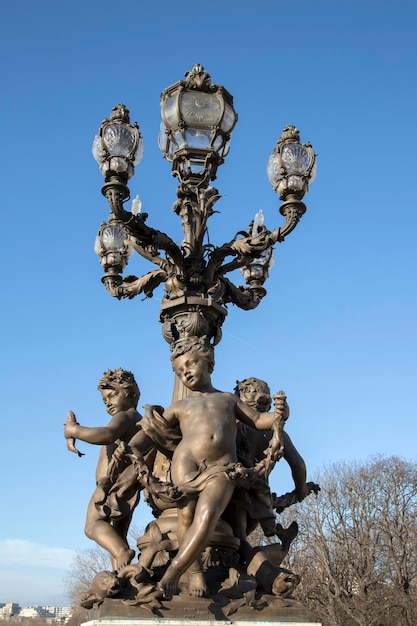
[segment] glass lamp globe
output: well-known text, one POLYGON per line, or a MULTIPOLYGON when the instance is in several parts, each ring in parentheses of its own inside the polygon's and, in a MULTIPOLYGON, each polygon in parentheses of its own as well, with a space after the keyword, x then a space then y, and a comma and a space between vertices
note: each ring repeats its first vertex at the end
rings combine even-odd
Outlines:
POLYGON ((121 272, 126 265, 128 259, 134 251, 130 246, 125 244, 127 235, 123 227, 117 224, 102 224, 102 225, 95 239, 94 250, 100 258, 100 262, 106 272, 121 272))
POLYGON ((118 104, 113 110, 109 120, 105 119, 102 124, 97 135, 94 137, 92 152, 94 157, 99 164, 100 169, 106 180, 113 176, 120 176, 125 182, 134 174, 134 166, 140 162, 143 156, 144 150, 144 146, 142 138, 136 123, 130 124, 129 110, 122 104, 118 104))
POLYGON ((237 120, 237 115, 234 110, 232 97, 222 86, 212 85, 210 77, 201 65, 195 65, 191 71, 186 73, 186 80, 178 82, 165 90, 161 97, 161 109, 162 121, 158 141, 159 146, 165 158, 173 163, 173 174, 183 182, 197 182, 214 179, 218 165, 222 163, 229 149, 230 134, 237 120))
POLYGON ((316 172, 316 164, 315 155, 313 150, 311 144, 301 144, 299 141, 299 131, 291 125, 286 127, 271 154, 268 160, 267 167, 267 172, 269 180, 273 188, 279 195, 280 199, 284 200, 290 195, 295 195, 300 201, 308 190, 308 184, 314 180, 316 172))

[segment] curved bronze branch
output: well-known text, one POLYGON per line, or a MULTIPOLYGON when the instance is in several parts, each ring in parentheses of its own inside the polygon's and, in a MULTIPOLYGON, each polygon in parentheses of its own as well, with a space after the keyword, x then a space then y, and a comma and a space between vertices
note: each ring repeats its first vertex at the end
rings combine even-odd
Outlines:
POLYGON ((275 229, 272 233, 265 229, 254 237, 245 233, 237 233, 246 235, 240 238, 236 237, 231 241, 214 250, 207 265, 207 273, 208 279, 214 280, 216 276, 225 274, 246 265, 255 258, 262 252, 271 247, 280 239, 280 229, 275 229), (226 264, 222 265, 223 261, 228 256, 236 256, 234 260, 226 264))
POLYGON ((240 286, 236 286, 228 279, 223 277, 219 280, 224 288, 224 292, 222 298, 223 301, 226 305, 229 301, 244 310, 250 310, 255 309, 266 294, 266 289, 260 286, 252 287, 240 286))
POLYGON ((294 230, 306 210, 306 204, 296 199, 292 198, 284 202, 280 207, 280 212, 285 218, 285 222, 283 226, 275 229, 271 232, 266 229, 262 230, 259 234, 253 237, 247 233, 238 233, 233 240, 215 249, 212 253, 208 262, 206 273, 209 282, 214 280, 216 275, 223 275, 229 272, 244 266, 262 252, 271 247, 276 243, 284 241, 285 237, 294 230), (227 256, 234 256, 236 257, 232 262, 222 265, 227 256), (236 236, 240 234, 243 235, 240 239, 236 236))
MULTIPOLYGON (((244 235, 246 239, 250 238, 246 232, 239 231, 231 241, 222 245, 222 246, 213 248, 209 253, 209 258, 205 272, 208 284, 210 284, 214 281, 220 267, 221 267, 224 260, 227 256, 235 256, 239 253, 233 250, 233 245, 237 239, 238 235, 244 235)), ((236 266, 227 271, 234 269, 240 266, 236 266)))
POLYGON ((222 265, 217 273, 219 275, 224 275, 236 269, 240 269, 246 265, 254 258, 249 255, 240 255, 232 261, 226 264, 222 265))
POLYGON ((151 249, 145 248, 136 240, 129 239, 125 241, 125 244, 130 246, 140 255, 147 260, 157 265, 165 270, 167 265, 169 265, 168 261, 160 256, 156 252, 156 248, 152 247, 151 249))
POLYGON ((279 209, 280 213, 284 216, 286 221, 283 227, 279 228, 279 241, 283 241, 288 234, 294 230, 300 220, 302 216, 306 211, 306 206, 303 202, 294 199, 290 199, 282 204, 279 209))
POLYGON ((166 272, 162 269, 158 269, 147 273, 139 278, 133 275, 127 276, 123 279, 120 275, 115 276, 108 274, 103 276, 102 280, 109 294, 119 299, 127 298, 131 299, 143 292, 149 298, 153 296, 153 292, 161 283, 166 281, 168 276, 166 272))
POLYGON ((137 239, 144 248, 153 246, 158 250, 162 249, 170 256, 176 265, 180 268, 182 267, 183 257, 179 247, 168 235, 150 227, 145 224, 147 214, 134 215, 123 208, 123 201, 125 197, 117 184, 111 185, 109 184, 105 190, 105 194, 115 218, 123 223, 132 238, 137 239))
POLYGON ((119 291, 120 286, 123 282, 123 278, 120 274, 116 274, 106 273, 101 279, 101 280, 105 287, 107 291, 111 296, 116 298, 121 299, 119 291))

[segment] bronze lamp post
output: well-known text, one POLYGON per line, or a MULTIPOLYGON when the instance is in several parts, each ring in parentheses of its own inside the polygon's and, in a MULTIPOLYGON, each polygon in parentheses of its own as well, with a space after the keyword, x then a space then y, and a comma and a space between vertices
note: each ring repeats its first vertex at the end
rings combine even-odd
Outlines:
POLYGON ((227 621, 239 609, 253 623, 253 609, 262 610, 263 621, 281 623, 278 615, 305 617, 305 608, 295 600, 289 613, 278 597, 287 597, 299 583, 299 575, 280 567, 299 528, 294 520, 287 529, 277 522, 274 514, 318 491, 318 485, 306 482, 306 464, 284 429, 289 410, 283 390, 272 396, 266 382, 252 377, 239 382, 234 393, 220 391, 213 386, 214 346, 219 343, 229 303, 245 310, 255 309, 266 294, 265 283, 273 263, 273 248, 294 229, 307 208, 302 200, 315 176, 315 154, 310 144, 301 144, 298 129, 287 125, 268 159, 267 172, 272 186, 282 202, 279 208, 284 224, 268 231, 261 209, 246 229, 218 247, 209 242, 208 223, 220 194, 211 184, 227 154, 237 118, 231 94, 222 86, 214 85, 202 66, 196 64, 184 79, 167 88, 161 95, 162 121, 158 141, 164 157, 172 164, 172 174, 179 182, 173 210, 180 218, 184 236, 181 244, 149 225, 138 197, 125 209, 130 194, 128 183, 143 155, 143 142, 137 123, 131 123, 126 106, 120 103, 102 123, 94 141, 93 152, 105 180, 102 191, 110 206, 109 220, 101 225, 94 245, 104 271, 102 281, 110 295, 117 298, 151 297, 158 285, 165 285, 160 312, 163 336, 170 345, 175 376, 172 404, 166 409, 158 404, 145 404, 143 417, 136 409, 141 394, 132 372, 120 369, 106 371, 98 384, 110 421, 105 428, 83 427, 70 410, 63 429, 69 451, 82 455, 75 446, 76 439, 102 446, 96 472, 97 484, 88 507, 85 534, 111 554, 113 571, 98 572, 81 603, 84 608, 100 607, 102 617, 143 617, 142 609, 162 617, 164 610, 181 625, 185 617, 227 621), (155 517, 138 540, 138 562, 126 536, 142 489, 155 517), (270 491, 269 474, 283 456, 290 466, 295 489, 278 497, 270 491), (131 253, 136 252, 155 266, 143 276, 124 275, 131 253), (252 545, 248 536, 259 523, 268 537, 278 536, 280 542, 263 547, 252 545), (227 275, 239 268, 245 284, 237 286, 227 275))
POLYGON ((315 154, 310 144, 301 144, 298 130, 292 125, 285 127, 268 160, 267 173, 272 186, 282 201, 279 210, 285 220, 284 224, 271 231, 264 225, 262 211, 258 212, 246 231, 241 231, 229 241, 217 247, 207 242, 208 220, 219 197, 217 189, 210 185, 228 152, 232 132, 237 121, 231 94, 222 86, 212 84, 210 76, 201 65, 195 65, 185 78, 169 87, 161 94, 161 109, 162 119, 158 142, 165 158, 172 163, 172 175, 178 178, 177 199, 172 208, 181 219, 184 238, 180 244, 147 224, 147 214, 140 211, 140 200, 133 199, 131 211, 123 207, 130 195, 127 183, 143 155, 143 142, 137 123, 130 123, 128 109, 122 104, 116 106, 108 119, 104 120, 94 141, 93 152, 105 179, 102 191, 111 207, 108 222, 101 225, 94 245, 105 273, 102 280, 108 292, 116 298, 132 298, 142 293, 149 298, 160 284, 164 284, 165 293, 162 300, 160 319, 163 325, 163 336, 169 343, 189 335, 206 336, 214 346, 220 341, 222 324, 227 314, 227 305, 231 303, 245 310, 256 308, 266 293, 264 285, 272 264, 274 243, 281 242, 295 227, 307 208, 302 200, 315 176, 316 165, 315 154), (157 267, 140 277, 121 275, 133 250, 157 267), (235 285, 226 275, 236 269, 241 270, 245 285, 235 285))

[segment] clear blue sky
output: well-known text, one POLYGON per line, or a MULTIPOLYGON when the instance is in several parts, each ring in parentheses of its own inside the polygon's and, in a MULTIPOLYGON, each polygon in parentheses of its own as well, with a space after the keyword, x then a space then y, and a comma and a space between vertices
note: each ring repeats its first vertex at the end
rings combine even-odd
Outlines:
MULTIPOLYGON (((169 404, 173 384, 168 351, 157 321, 161 291, 151 300, 116 301, 109 296, 100 282, 102 271, 92 247, 97 229, 108 216, 107 203, 100 193, 102 177, 91 155, 91 141, 101 122, 115 104, 124 101, 139 124, 145 141, 145 155, 131 184, 132 197, 139 193, 151 224, 181 241, 180 221, 171 211, 177 185, 157 146, 160 92, 198 62, 234 95, 239 117, 226 163, 220 169, 216 185, 224 196, 215 207, 222 213, 211 217, 211 241, 219 245, 247 226, 260 207, 270 229, 282 224, 277 198, 266 179, 265 162, 284 126, 291 122, 300 129, 302 141, 311 141, 318 155, 318 174, 306 199, 308 210, 298 227, 276 251, 276 263, 267 284, 268 296, 253 313, 230 307, 221 345, 217 349, 214 382, 219 389, 232 390, 236 380, 255 375, 268 381, 273 390, 285 389, 292 410, 287 429, 308 464, 310 479, 320 465, 384 453, 416 458, 416 320, 417 212, 415 188, 416 125, 417 5, 411 1, 264 0, 199 3, 140 2, 17 0, 4 6, 0 26, 1 90, 1 179, 3 296, 0 310, 1 334, 2 435, 0 439, 1 514, 0 521, 0 602, 65 604, 61 580, 74 552, 92 545, 83 535, 85 510, 93 487, 98 448, 79 443, 86 456, 81 459, 67 452, 61 429, 67 410, 72 409, 82 424, 101 425, 107 420, 96 384, 104 370, 121 366, 134 371, 142 391, 141 403, 169 404)), ((276 492, 292 488, 287 469, 278 466, 271 482, 276 492)), ((150 269, 143 260, 132 258, 127 271, 139 275, 150 269)), ((134 522, 139 528, 150 520, 148 510, 140 505, 134 522)))

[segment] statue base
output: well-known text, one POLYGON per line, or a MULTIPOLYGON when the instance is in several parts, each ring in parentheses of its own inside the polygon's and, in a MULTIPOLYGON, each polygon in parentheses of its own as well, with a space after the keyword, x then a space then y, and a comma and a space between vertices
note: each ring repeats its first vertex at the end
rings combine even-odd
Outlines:
POLYGON ((82 625, 85 626, 185 626, 198 622, 198 626, 230 625, 237 626, 262 626, 267 622, 274 625, 297 626, 321 625, 312 621, 306 608, 301 602, 290 598, 280 598, 265 594, 258 598, 257 609, 249 605, 242 599, 232 599, 221 596, 216 596, 209 598, 200 598, 181 593, 166 602, 162 601, 162 607, 151 616, 148 610, 143 606, 131 606, 122 600, 110 599, 105 599, 99 608, 90 610, 92 619, 82 625))

